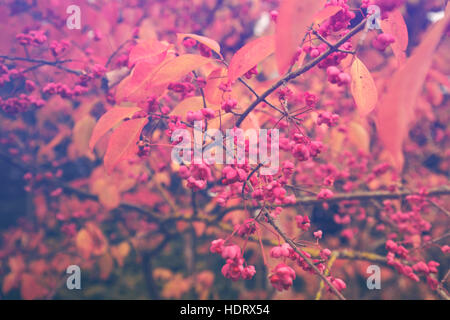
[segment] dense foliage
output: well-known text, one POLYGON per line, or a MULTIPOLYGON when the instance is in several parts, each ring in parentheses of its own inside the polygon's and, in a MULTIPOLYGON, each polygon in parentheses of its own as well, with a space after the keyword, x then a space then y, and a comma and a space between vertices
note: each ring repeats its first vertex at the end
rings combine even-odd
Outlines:
POLYGON ((111 1, 0 0, 2 34, 0 38, 0 232, 0 297, 32 299, 52 298, 335 299, 429 299, 448 298, 450 191, 449 33, 450 7, 444 0, 141 0, 111 1), (263 145, 262 139, 236 138, 230 150, 226 133, 239 133, 239 129, 268 133, 267 148, 279 147, 278 168, 267 175, 273 160, 213 162, 184 150, 174 162, 174 151, 184 140, 177 133, 184 132, 212 155, 238 153, 241 146, 248 157, 254 145, 263 145), (77 264, 82 269, 82 290, 66 289, 66 267, 77 264), (365 282, 373 265, 381 267, 381 290, 369 290, 365 282), (79 6, 80 29, 77 25, 77 11, 67 10, 70 5, 79 6), (213 139, 211 128, 221 135, 213 139))

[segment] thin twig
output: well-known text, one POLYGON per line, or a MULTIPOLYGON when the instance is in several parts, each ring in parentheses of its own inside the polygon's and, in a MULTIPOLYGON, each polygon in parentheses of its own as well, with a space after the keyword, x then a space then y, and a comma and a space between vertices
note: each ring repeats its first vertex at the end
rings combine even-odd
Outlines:
POLYGON ((366 19, 364 19, 355 27, 343 37, 335 44, 327 49, 324 53, 298 69, 287 74, 268 89, 255 100, 244 112, 240 118, 236 121, 236 127, 239 127, 245 119, 256 107, 260 103, 266 99, 269 95, 281 86, 293 79, 303 74, 311 69, 331 54, 335 52, 348 40, 364 28, 366 24, 366 19))
POLYGON ((68 72, 71 73, 78 75, 82 75, 83 71, 71 69, 63 66, 61 64, 72 62, 70 59, 64 60, 48 61, 50 60, 38 59, 31 58, 17 57, 4 55, 0 55, 0 58, 12 61, 21 61, 33 63, 37 63, 41 65, 49 65, 68 72))

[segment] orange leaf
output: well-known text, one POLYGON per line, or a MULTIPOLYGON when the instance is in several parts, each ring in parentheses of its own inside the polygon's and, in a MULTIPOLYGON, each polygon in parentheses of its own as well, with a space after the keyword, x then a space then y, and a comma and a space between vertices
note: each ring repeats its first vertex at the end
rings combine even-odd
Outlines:
POLYGON ((238 50, 233 56, 230 62, 228 69, 228 81, 233 82, 267 57, 274 52, 274 38, 271 34, 271 36, 267 36, 258 38, 248 43, 238 50))
POLYGON ((38 260, 32 261, 29 266, 29 270, 36 276, 41 276, 48 268, 46 261, 44 259, 40 259, 38 260))
POLYGON ((19 255, 11 257, 8 259, 8 263, 12 273, 20 273, 24 271, 26 267, 24 259, 22 255, 19 255))
POLYGON ((109 141, 106 153, 104 157, 104 163, 107 173, 110 174, 114 168, 120 161, 130 157, 137 152, 137 143, 141 132, 143 128, 149 120, 145 118, 140 118, 123 122, 112 134, 109 141))
POLYGON ((322 8, 325 3, 325 0, 283 0, 280 5, 279 14, 277 18, 275 42, 275 52, 278 69, 280 75, 284 74, 289 68, 297 51, 298 46, 300 45, 308 27, 312 25, 316 13, 322 8))
POLYGON ((98 226, 91 222, 87 222, 85 227, 80 230, 77 235, 75 241, 80 254, 83 258, 88 259, 92 255, 99 256, 105 253, 107 249, 107 241, 103 233, 98 226))
POLYGON ((89 148, 92 150, 99 139, 111 129, 117 125, 122 120, 131 116, 136 112, 142 110, 137 107, 114 107, 106 112, 99 120, 93 130, 92 135, 89 142, 89 148))
POLYGON ((112 184, 106 184, 100 191, 98 196, 99 198, 100 203, 110 210, 116 208, 120 205, 120 193, 116 185, 112 184))
POLYGON ((181 42, 183 39, 188 37, 193 39, 199 42, 208 47, 214 51, 221 57, 222 57, 221 52, 220 54, 221 49, 219 43, 218 43, 214 40, 207 37, 194 34, 178 33, 177 36, 178 41, 181 42))
POLYGON ((200 110, 204 107, 203 102, 203 98, 200 96, 192 96, 194 97, 189 97, 183 100, 172 110, 170 114, 173 115, 177 115, 182 117, 186 117, 187 111, 195 111, 193 112, 200 110))
POLYGON ((219 85, 223 82, 226 82, 225 78, 227 77, 227 70, 224 68, 217 68, 211 72, 208 76, 206 80, 207 82, 204 91, 205 97, 207 101, 213 104, 219 105, 222 101, 223 91, 219 89, 219 85))
POLYGON ((22 276, 21 281, 21 294, 22 298, 26 300, 41 299, 45 297, 49 292, 48 289, 41 285, 33 275, 26 273, 25 272, 22 276))
POLYGON ((355 59, 351 67, 351 74, 352 78, 351 87, 351 91, 357 106, 362 116, 365 116, 371 112, 375 107, 377 103, 378 99, 378 94, 376 86, 370 72, 361 60, 359 60, 355 55, 355 59))
POLYGON ((154 279, 166 281, 173 277, 173 273, 169 269, 161 268, 155 268, 153 271, 153 277, 154 279))
POLYGON ((400 10, 395 10, 389 14, 388 18, 384 20, 381 20, 381 27, 384 33, 390 34, 395 38, 395 42, 390 45, 400 65, 402 65, 406 59, 406 55, 405 52, 407 48, 409 39, 408 38, 408 33, 407 26, 401 13, 400 10))
POLYGON ((428 30, 419 46, 414 51, 410 58, 406 62, 404 67, 396 71, 387 85, 387 91, 383 96, 377 109, 377 128, 380 139, 391 156, 395 166, 399 172, 403 169, 404 157, 402 151, 403 143, 408 134, 409 126, 414 114, 414 108, 432 62, 433 57, 441 38, 450 19, 450 4, 448 4, 445 13, 445 17, 436 23, 428 30))
POLYGON ((206 224, 204 222, 200 221, 194 221, 192 224, 193 227, 197 236, 198 237, 202 236, 206 228, 206 224))
POLYGON ((199 55, 189 54, 184 54, 173 59, 167 63, 162 66, 153 76, 151 82, 154 87, 161 84, 166 84, 178 80, 183 76, 187 74, 193 70, 197 69, 206 64, 212 62, 212 60, 208 58, 199 55))
POLYGON ((155 39, 149 39, 139 43, 131 49, 129 56, 129 65, 130 67, 141 61, 145 61, 153 64, 157 64, 163 61, 168 51, 168 46, 155 39))
POLYGON ((193 70, 197 69, 204 65, 214 60, 198 55, 186 54, 173 58, 168 55, 165 60, 158 65, 144 61, 138 62, 130 75, 122 81, 118 88, 116 96, 120 101, 127 100, 137 102, 143 101, 149 96, 153 94, 158 95, 162 94, 167 84, 179 80, 180 78, 193 70))
POLYGON ((107 240, 104 235, 102 231, 100 229, 95 223, 91 222, 87 222, 86 224, 86 228, 90 234, 94 244, 92 253, 97 256, 104 254, 107 248, 107 240))
POLYGON ((3 278, 2 290, 3 294, 7 294, 10 290, 17 287, 18 285, 19 278, 19 274, 11 272, 3 278))
POLYGON ((163 92, 165 88, 155 87, 157 88, 152 88, 151 80, 154 74, 163 66, 173 60, 172 56, 168 55, 161 63, 156 65, 150 62, 144 61, 137 62, 130 75, 121 81, 117 87, 116 96, 116 101, 119 103, 123 101, 140 102, 145 101, 150 95, 154 94, 159 96, 163 92))
POLYGON ((315 24, 319 24, 331 17, 342 10, 342 7, 338 6, 328 6, 319 11, 314 17, 314 22, 315 24))
POLYGON ((111 254, 116 260, 119 266, 122 267, 124 263, 124 260, 128 255, 131 249, 129 243, 125 241, 124 241, 118 245, 111 248, 111 254))
POLYGON ((350 142, 358 148, 358 150, 361 150, 367 153, 369 153, 370 149, 370 136, 366 129, 360 124, 356 122, 350 122, 349 124, 348 131, 348 135, 350 142))
POLYGON ((89 233, 86 229, 82 228, 77 234, 76 239, 76 245, 79 251, 81 256, 86 259, 91 255, 91 253, 93 245, 93 241, 89 233))
POLYGON ((76 122, 73 128, 73 142, 77 149, 79 154, 83 155, 88 149, 90 140, 90 137, 92 137, 93 128, 95 127, 96 123, 95 119, 91 115, 87 115, 80 120, 76 122))
POLYGON ((106 253, 100 257, 98 262, 100 271, 100 279, 105 280, 108 278, 112 271, 114 267, 114 262, 110 254, 106 253))

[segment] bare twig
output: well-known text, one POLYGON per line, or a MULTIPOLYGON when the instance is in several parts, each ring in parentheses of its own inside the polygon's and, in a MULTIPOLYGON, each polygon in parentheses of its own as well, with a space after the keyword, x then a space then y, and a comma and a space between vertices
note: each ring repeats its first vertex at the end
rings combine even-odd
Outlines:
MULTIPOLYGON (((0 58, 12 61, 21 61, 33 63, 36 63, 42 66, 43 65, 47 65, 52 66, 65 71, 78 75, 82 75, 83 71, 71 69, 66 67, 62 66, 62 64, 70 62, 72 62, 73 61, 69 59, 65 60, 60 60, 52 61, 41 59, 18 57, 4 55, 0 55, 0 58)), ((26 70, 30 72, 30 69, 26 70)))

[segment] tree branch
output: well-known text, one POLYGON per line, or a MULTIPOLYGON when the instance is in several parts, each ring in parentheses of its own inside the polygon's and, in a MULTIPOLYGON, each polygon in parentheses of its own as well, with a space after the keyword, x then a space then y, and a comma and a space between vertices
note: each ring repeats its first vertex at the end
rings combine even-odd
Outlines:
MULTIPOLYGON (((402 191, 397 192, 379 191, 370 191, 366 192, 362 191, 361 192, 349 193, 343 193, 335 194, 332 198, 328 199, 317 199, 317 197, 304 197, 297 200, 295 204, 281 205, 279 206, 284 207, 296 207, 302 205, 312 205, 326 203, 336 203, 344 201, 358 200, 362 201, 366 200, 379 199, 395 199, 405 197, 411 195, 418 194, 418 192, 402 191)), ((440 196, 445 195, 450 195, 450 186, 443 186, 438 188, 430 189, 426 195, 428 197, 440 196)), ((232 211, 245 209, 243 208, 245 207, 240 205, 231 207, 225 209, 221 214, 225 214, 232 211)), ((250 210, 254 210, 258 209, 258 206, 248 206, 247 209, 250 210)))
POLYGON ((366 19, 364 19, 355 27, 343 37, 335 44, 330 47, 323 53, 319 56, 303 66, 296 70, 288 73, 282 78, 273 85, 262 94, 248 107, 236 122, 236 127, 240 127, 240 126, 247 116, 255 109, 258 104, 262 102, 273 92, 278 88, 287 82, 303 74, 311 69, 331 54, 339 50, 339 47, 343 45, 349 39, 360 31, 363 30, 366 24, 366 19))
MULTIPOLYGON (((71 62, 73 61, 69 59, 65 60, 60 60, 52 61, 40 59, 27 58, 19 57, 15 57, 4 55, 0 55, 0 58, 7 60, 16 61, 21 61, 33 63, 37 63, 40 66, 45 65, 49 65, 68 72, 71 73, 78 75, 82 75, 84 73, 83 71, 71 69, 63 66, 60 64, 71 62)), ((30 72, 30 69, 26 70, 30 72)))

